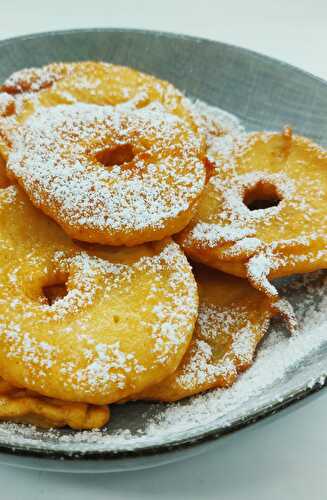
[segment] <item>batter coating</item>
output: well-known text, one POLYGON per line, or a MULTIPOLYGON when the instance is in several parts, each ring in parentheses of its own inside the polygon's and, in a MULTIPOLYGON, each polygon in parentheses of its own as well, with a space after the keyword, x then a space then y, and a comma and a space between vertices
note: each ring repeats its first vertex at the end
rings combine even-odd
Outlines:
POLYGON ((162 108, 122 111, 111 107, 77 104, 40 110, 27 120, 23 126, 18 127, 11 137, 11 150, 7 163, 8 175, 18 180, 34 204, 61 225, 70 236, 83 241, 114 245, 135 245, 148 241, 158 240, 182 230, 190 220, 196 208, 196 203, 204 187, 206 174, 202 160, 202 143, 181 120, 173 115, 165 113, 162 108))
POLYGON ((297 273, 310 272, 327 266, 327 252, 326 247, 327 225, 326 205, 327 197, 327 153, 304 137, 293 136, 290 130, 286 129, 283 134, 265 132, 250 134, 244 144, 236 146, 232 161, 228 161, 215 171, 206 188, 196 215, 189 227, 178 236, 178 240, 187 254, 196 260, 235 275, 248 278, 253 286, 263 291, 275 300, 278 295, 276 289, 268 280, 297 273))
POLYGON ((200 303, 199 308, 199 315, 191 343, 181 363, 175 372, 158 385, 146 389, 137 399, 148 399, 168 402, 182 399, 216 387, 228 387, 234 383, 239 373, 250 367, 253 363, 256 347, 268 330, 271 314, 269 300, 262 294, 250 286, 246 280, 236 278, 202 266, 198 265, 193 269, 198 286, 200 303))
POLYGON ((35 391, 41 395, 60 399, 101 405, 116 401, 161 381, 176 369, 190 342, 197 313, 197 290, 190 266, 177 244, 168 239, 159 243, 140 246, 135 249, 101 248, 101 257, 81 249, 74 245, 56 224, 36 210, 18 188, 11 186, 0 191, 0 376, 12 385, 35 391), (48 289, 54 286, 66 287, 66 295, 53 302, 48 289))
POLYGON ((43 428, 58 428, 68 426, 74 430, 97 429, 102 427, 108 423, 110 416, 109 406, 96 406, 79 403, 67 402, 43 397, 31 391, 19 389, 0 379, 0 420, 20 423, 31 424, 43 428))
POLYGON ((5 162, 1 156, 1 153, 0 156, 0 189, 4 188, 10 185, 10 182, 6 174, 5 162))

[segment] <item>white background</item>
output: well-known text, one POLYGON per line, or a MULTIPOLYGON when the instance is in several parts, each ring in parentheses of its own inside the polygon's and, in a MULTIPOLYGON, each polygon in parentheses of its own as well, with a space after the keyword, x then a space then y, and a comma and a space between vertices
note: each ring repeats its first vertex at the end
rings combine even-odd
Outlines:
MULTIPOLYGON (((327 496, 327 391, 324 390, 274 417, 268 419, 227 439, 214 451, 183 462, 146 471, 106 475, 80 476, 29 471, 0 466, 0 497, 9 500, 76 500, 178 499, 267 500, 325 500, 327 496)), ((94 0, 88 1, 52 0, 0 0, 0 36, 68 28, 104 26, 144 28, 178 32, 211 38, 247 47, 284 60, 327 79, 327 0, 195 0, 94 0)))

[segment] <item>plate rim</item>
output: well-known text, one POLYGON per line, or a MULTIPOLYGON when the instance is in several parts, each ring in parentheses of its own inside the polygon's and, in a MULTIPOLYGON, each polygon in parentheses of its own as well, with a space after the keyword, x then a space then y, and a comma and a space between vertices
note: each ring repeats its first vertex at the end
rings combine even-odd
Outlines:
POLYGON ((208 42, 226 47, 227 48, 234 49, 251 54, 259 59, 268 60, 294 70, 312 78, 324 85, 327 85, 327 80, 310 72, 290 63, 269 55, 263 54, 258 51, 234 44, 224 42, 210 38, 196 36, 180 33, 171 32, 163 30, 150 30, 138 28, 116 27, 87 27, 81 28, 43 31, 9 37, 9 38, 0 38, 0 49, 6 45, 8 45, 13 42, 39 38, 45 36, 52 36, 68 34, 89 33, 97 32, 102 33, 114 32, 119 33, 136 33, 145 35, 150 34, 155 36, 159 36, 167 38, 176 38, 196 41, 198 43, 208 42))
MULTIPOLYGON (((276 401, 263 407, 250 416, 229 426, 202 432, 198 436, 181 438, 166 444, 145 446, 141 448, 115 451, 107 451, 103 450, 95 451, 72 452, 61 450, 47 450, 21 445, 0 444, 0 453, 5 455, 58 461, 63 459, 68 462, 93 461, 113 461, 125 459, 165 455, 195 447, 211 442, 232 434, 246 427, 252 426, 256 423, 278 412, 279 413, 298 402, 326 387, 327 379, 321 384, 318 377, 310 387, 301 387, 298 391, 289 393, 282 402, 276 401)), ((21 41, 39 39, 60 35, 88 34, 93 33, 130 33, 183 40, 189 40, 199 43, 204 43, 208 42, 219 45, 227 49, 231 49, 246 53, 262 61, 267 61, 296 71, 314 80, 327 87, 327 80, 313 74, 292 64, 254 50, 204 37, 193 36, 187 34, 156 30, 137 29, 125 27, 89 27, 85 28, 42 31, 0 39, 0 49, 8 45, 21 41)))
POLYGON ((24 458, 32 458, 47 461, 54 461, 63 460, 66 462, 92 462, 95 464, 100 461, 113 462, 125 459, 147 458, 153 456, 158 457, 176 452, 185 451, 190 448, 194 448, 217 441, 222 438, 227 437, 243 429, 252 427, 257 423, 277 413, 283 414, 285 410, 300 403, 303 400, 327 387, 327 378, 322 384, 318 377, 311 385, 296 392, 290 392, 288 396, 282 401, 276 401, 260 409, 254 414, 239 421, 229 426, 204 432, 195 437, 180 439, 168 444, 152 445, 140 448, 121 451, 107 451, 103 450, 90 452, 86 451, 80 452, 74 452, 54 450, 46 450, 20 445, 0 445, 0 455, 13 456, 24 458))

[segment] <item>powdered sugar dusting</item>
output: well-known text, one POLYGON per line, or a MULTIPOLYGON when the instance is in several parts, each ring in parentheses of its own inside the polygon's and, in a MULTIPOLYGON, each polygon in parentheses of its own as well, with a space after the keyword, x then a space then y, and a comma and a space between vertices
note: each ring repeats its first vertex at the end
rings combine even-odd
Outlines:
POLYGON ((15 102, 14 98, 10 95, 6 93, 1 93, 0 91, 0 117, 4 117, 9 116, 15 112, 15 102))
MULTIPOLYGON (((65 261, 61 255, 58 265, 69 269, 73 268, 75 286, 70 289, 65 297, 56 301, 52 306, 41 305, 41 316, 34 311, 31 318, 35 328, 44 322, 50 342, 40 342, 34 338, 32 333, 20 330, 20 319, 28 316, 31 308, 24 305, 24 298, 18 299, 14 305, 17 315, 17 322, 12 319, 9 325, 2 317, 0 335, 6 338, 8 343, 8 358, 22 359, 29 368, 29 378, 25 381, 28 387, 36 380, 44 379, 45 388, 48 376, 47 369, 55 364, 63 377, 63 388, 73 388, 78 393, 82 389, 83 393, 102 392, 106 386, 108 391, 111 383, 123 389, 126 385, 126 378, 129 373, 140 373, 146 369, 134 353, 127 353, 121 349, 119 341, 113 343, 95 342, 94 331, 89 334, 91 316, 87 306, 96 307, 95 297, 100 290, 103 295, 103 301, 122 287, 122 283, 130 282, 135 274, 141 273, 157 275, 160 281, 162 269, 169 265, 172 271, 168 282, 162 290, 160 282, 153 281, 153 295, 159 297, 163 291, 167 299, 174 290, 171 298, 173 305, 164 300, 153 308, 154 317, 148 322, 144 320, 143 327, 152 339, 155 366, 163 365, 168 362, 171 355, 178 352, 185 341, 185 332, 192 328, 192 317, 196 315, 195 284, 189 280, 183 268, 183 262, 178 258, 179 251, 175 244, 168 245, 158 256, 140 258, 133 266, 115 264, 82 253, 65 261), (72 321, 67 323, 67 316, 76 313, 77 317, 81 311, 80 320, 77 320, 80 332, 77 337, 76 352, 75 359, 64 360, 55 326, 60 322, 62 333, 67 335, 74 334, 77 325, 72 321), (183 298, 176 293, 176 287, 180 286, 181 280, 189 282, 188 296, 183 298), (83 368, 79 368, 81 360, 77 353, 77 346, 79 350, 84 346, 82 351, 85 362, 83 368), (98 279, 100 274, 105 277, 105 283, 98 279)), ((1 305, 5 304, 7 297, 1 297, 1 305)))
POLYGON ((209 261, 228 272, 228 261, 238 262, 244 276, 247 275, 253 285, 271 297, 277 297, 277 290, 268 280, 292 272, 300 272, 318 269, 326 265, 327 259, 326 243, 327 235, 327 216, 324 209, 327 189, 324 170, 327 166, 327 153, 306 139, 293 136, 288 128, 283 134, 267 132, 247 134, 235 128, 225 134, 231 138, 233 146, 227 151, 220 151, 219 132, 214 133, 210 121, 203 120, 204 132, 210 139, 210 160, 216 164, 216 168, 207 185, 197 213, 189 227, 181 233, 179 240, 186 252, 196 259, 204 262, 209 261), (251 192, 254 199, 272 200, 271 206, 251 209, 245 199, 251 192))
POLYGON ((119 399, 129 392, 143 389, 143 375, 162 373, 181 359, 191 336, 197 312, 197 299, 196 284, 187 261, 177 244, 169 240, 154 248, 145 246, 132 250, 101 250, 100 255, 94 250, 89 253, 81 250, 66 238, 58 227, 39 215, 16 187, 12 186, 0 191, 0 206, 2 225, 0 245, 2 264, 0 271, 0 338, 2 358, 6 360, 7 373, 2 373, 4 378, 47 396, 75 400, 104 403, 119 399), (67 294, 50 305, 44 299, 41 288, 58 279, 67 283, 67 294), (18 218, 29 224, 29 238, 25 239, 18 218), (145 293, 140 305, 138 294, 139 288, 145 293), (126 300, 130 301, 128 311, 123 310, 126 300), (126 263, 126 254, 135 259, 126 263), (131 329, 133 333, 130 337, 125 334, 131 329))
POLYGON ((213 356, 212 349, 209 343, 208 343, 203 340, 196 340, 194 344, 194 353, 190 365, 187 366, 185 371, 177 377, 176 383, 187 390, 196 386, 200 387, 202 385, 215 383, 219 377, 227 377, 236 375, 236 369, 234 363, 227 356, 219 364, 212 361, 213 356))
MULTIPOLYGON (((59 106, 46 110, 42 109, 26 121, 12 137, 13 147, 7 163, 8 170, 18 178, 33 201, 72 233, 80 230, 98 232, 105 242, 116 244, 128 238, 129 233, 152 231, 145 238, 151 240, 157 231, 164 229, 168 221, 185 216, 201 192, 205 178, 204 167, 199 159, 200 143, 194 134, 186 128, 178 117, 168 114, 159 106, 129 112, 106 106, 77 104, 68 106, 59 106), (128 144, 133 148, 133 159, 122 165, 117 164, 107 168, 97 160, 97 154, 103 150, 114 149, 118 146, 128 144)), ((90 239, 97 241, 97 236, 90 239)))
POLYGON ((37 92, 42 89, 48 87, 56 81, 69 73, 73 69, 74 65, 69 65, 62 63, 56 63, 39 68, 33 67, 20 70, 12 74, 4 83, 1 87, 2 91, 12 94, 18 94, 26 92, 37 92))
POLYGON ((282 290, 289 295, 300 321, 300 333, 290 338, 285 335, 278 324, 274 324, 268 336, 261 346, 255 363, 231 388, 215 390, 180 403, 164 405, 133 403, 112 408, 112 420, 107 430, 72 433, 44 432, 31 427, 12 424, 0 424, 0 440, 10 446, 23 447, 33 446, 39 449, 62 450, 67 453, 135 450, 145 447, 172 443, 179 440, 195 438, 214 429, 224 429, 275 404, 307 387, 311 387, 318 383, 323 384, 326 375, 325 358, 327 347, 326 333, 327 321, 327 280, 326 273, 317 273, 295 279, 282 290), (126 413, 133 414, 132 420, 137 419, 140 424, 131 426, 131 419, 124 427, 121 422, 121 417, 126 418, 126 413))
POLYGON ((195 122, 206 138, 207 150, 207 156, 209 160, 217 164, 217 166, 221 166, 226 160, 230 160, 237 144, 245 139, 245 130, 237 117, 215 106, 210 106, 206 103, 200 100, 196 100, 192 105, 191 109, 195 122))
POLYGON ((257 319, 257 324, 253 324, 250 319, 246 308, 228 305, 225 309, 223 306, 219 308, 202 302, 199 309, 198 321, 201 334, 192 349, 190 359, 175 382, 186 390, 203 385, 209 386, 216 384, 219 377, 227 384, 236 377, 239 365, 250 363, 253 357, 256 345, 261 336, 260 331, 265 332, 267 325, 267 315, 257 319), (234 327, 240 325, 239 329, 234 327))
MULTIPOLYGON (((43 432, 32 427, 13 424, 0 424, 0 441, 6 445, 19 448, 32 447, 41 450, 60 450, 68 454, 90 452, 135 450, 145 447, 172 443, 186 439, 190 440, 215 429, 224 429, 275 404, 307 387, 312 387, 318 382, 323 384, 326 375, 325 356, 327 349, 326 335, 327 321, 327 281, 325 273, 316 273, 292 281, 282 290, 292 302, 299 320, 300 333, 291 339, 285 336, 277 324, 273 326, 269 335, 260 348, 256 362, 236 383, 232 388, 225 390, 216 390, 181 403, 166 405, 142 405, 141 403, 113 408, 113 418, 108 430, 88 432, 71 433, 51 431, 43 432), (125 426, 121 417, 127 413, 132 416, 125 426)), ((242 343, 235 341, 235 351, 246 356, 248 345, 248 336, 244 335, 242 343)), ((256 247, 251 231, 241 235, 250 249, 256 247)), ((198 347, 204 357, 210 354, 208 347, 204 344, 198 347)), ((222 237, 218 226, 216 239, 222 237)), ((106 355, 100 346, 100 358, 106 355)), ((240 238, 236 236, 233 240, 237 245, 240 238)), ((239 235, 243 227, 239 227, 235 233, 239 235)), ((44 349, 49 352, 48 346, 44 345, 44 349)), ((211 235, 206 238, 211 241, 211 235)), ((160 315, 160 306, 157 311, 160 315)))
POLYGON ((197 242, 197 246, 201 247, 202 246, 212 248, 219 244, 221 244, 233 241, 235 242, 249 236, 256 233, 252 230, 247 228, 239 227, 224 226, 213 223, 197 223, 188 235, 185 241, 185 245, 190 245, 195 239, 197 242))

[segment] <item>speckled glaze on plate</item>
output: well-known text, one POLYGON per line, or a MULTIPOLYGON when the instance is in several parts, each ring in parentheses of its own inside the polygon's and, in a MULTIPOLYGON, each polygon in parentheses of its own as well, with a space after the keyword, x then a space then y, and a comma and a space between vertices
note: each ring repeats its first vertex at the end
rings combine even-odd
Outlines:
MULTIPOLYGON (((226 394, 219 391, 206 398, 189 400, 170 410, 166 405, 135 403, 112 407, 112 421, 103 434, 93 433, 88 439, 83 433, 73 435, 72 431, 64 430, 51 434, 43 431, 33 431, 22 426, 18 430, 5 424, 0 424, 0 462, 17 466, 69 472, 110 472, 151 467, 191 456, 218 444, 220 438, 280 409, 324 386, 327 366, 327 342, 321 332, 325 327, 324 316, 316 313, 325 306, 326 273, 316 273, 308 281, 297 277, 284 286, 284 292, 292 302, 298 314, 317 329, 312 341, 291 351, 284 334, 280 325, 274 324, 268 338, 259 350, 258 363, 244 376, 235 390, 241 392, 256 371, 269 374, 258 385, 252 396, 236 405, 229 404, 226 394), (268 362, 279 353, 278 348, 290 353, 289 369, 270 374, 268 362), (185 425, 168 425, 175 410, 177 419, 185 413, 185 425), (226 412, 218 412, 220 400, 226 412)), ((50 62, 94 59, 132 66, 170 81, 189 95, 220 107, 238 116, 248 130, 265 129, 279 130, 285 124, 291 124, 296 132, 306 135, 323 146, 327 146, 327 83, 291 66, 247 50, 203 39, 157 32, 116 29, 89 29, 83 30, 45 33, 0 41, 0 77, 1 81, 14 71, 29 66, 40 66, 50 62)))

